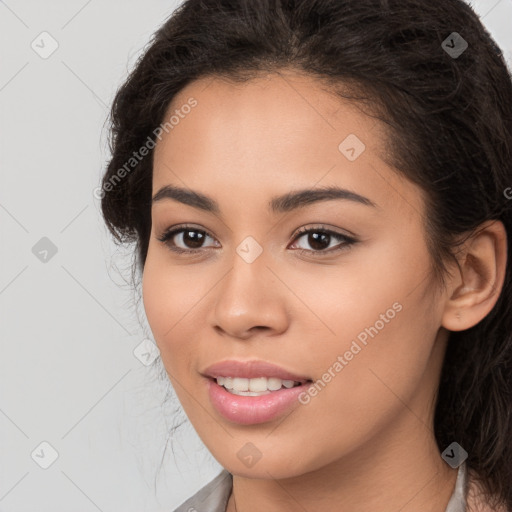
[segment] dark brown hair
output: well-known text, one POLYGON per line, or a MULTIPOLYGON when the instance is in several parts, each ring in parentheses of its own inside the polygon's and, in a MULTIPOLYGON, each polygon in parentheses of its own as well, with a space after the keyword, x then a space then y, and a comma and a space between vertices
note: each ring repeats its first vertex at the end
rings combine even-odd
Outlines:
MULTIPOLYGON (((183 3, 154 35, 152 41, 115 97, 111 113, 111 159, 103 179, 102 211, 108 227, 119 242, 135 242, 140 269, 144 267, 151 226, 152 153, 127 169, 126 161, 153 136, 174 96, 189 82, 204 76, 220 76, 235 80, 246 80, 258 74, 289 68, 314 76, 364 106, 385 124, 389 136, 388 147, 395 168, 424 190, 427 200, 426 233, 434 271, 442 279, 446 272, 445 261, 453 256, 458 236, 472 232, 484 221, 495 219, 504 222, 508 237, 508 254, 512 254, 512 202, 504 192, 512 187, 512 83, 503 56, 473 10, 460 0, 190 0, 183 3), (450 51, 458 40, 467 42, 467 48, 459 56, 450 51)), ((490 314, 470 330, 451 332, 437 398, 434 429, 440 451, 456 440, 469 454, 467 466, 479 476, 485 492, 512 507, 512 276, 508 260, 503 291, 490 314)))

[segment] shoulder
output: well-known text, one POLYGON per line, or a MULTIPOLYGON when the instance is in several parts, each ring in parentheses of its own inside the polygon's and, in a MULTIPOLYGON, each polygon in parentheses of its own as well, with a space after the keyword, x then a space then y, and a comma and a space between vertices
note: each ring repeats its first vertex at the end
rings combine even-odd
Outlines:
POLYGON ((478 479, 474 473, 470 471, 468 479, 467 502, 467 512, 510 512, 505 506, 493 507, 489 504, 489 497, 485 494, 481 485, 478 479))
POLYGON ((198 512, 202 510, 207 510, 210 512, 225 512, 227 504, 232 488, 232 476, 228 471, 224 469, 213 479, 187 500, 174 510, 174 512, 198 512))

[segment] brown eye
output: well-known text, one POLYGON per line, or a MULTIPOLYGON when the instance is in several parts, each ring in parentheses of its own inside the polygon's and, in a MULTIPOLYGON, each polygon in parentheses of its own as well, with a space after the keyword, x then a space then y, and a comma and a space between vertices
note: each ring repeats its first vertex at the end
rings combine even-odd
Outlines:
POLYGON ((170 249, 179 253, 186 253, 197 252, 208 247, 202 247, 207 238, 213 239, 213 237, 205 231, 194 227, 182 227, 172 228, 163 233, 158 239, 158 240, 166 245, 170 249))
POLYGON ((330 254, 339 250, 346 249, 358 241, 353 238, 340 233, 335 232, 331 230, 319 227, 321 228, 309 228, 301 230, 295 237, 293 246, 297 246, 297 240, 304 239, 305 241, 304 245, 310 246, 308 247, 296 247, 300 252, 316 254, 330 254))

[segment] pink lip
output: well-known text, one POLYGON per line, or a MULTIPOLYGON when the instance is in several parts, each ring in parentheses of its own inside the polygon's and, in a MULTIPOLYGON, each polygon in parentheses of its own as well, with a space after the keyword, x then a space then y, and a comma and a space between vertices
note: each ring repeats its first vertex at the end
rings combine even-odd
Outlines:
POLYGON ((286 388, 263 395, 259 396, 245 396, 235 395, 225 390, 223 386, 218 385, 214 379, 208 378, 206 381, 209 397, 212 404, 222 417, 237 424, 246 425, 262 423, 270 421, 283 413, 293 405, 297 406, 299 403, 298 398, 300 394, 306 390, 310 383, 309 382, 292 388, 286 388))
POLYGON ((227 360, 212 365, 202 372, 203 376, 207 377, 206 384, 209 397, 212 404, 219 414, 229 421, 243 425, 255 424, 267 422, 281 415, 294 405, 298 405, 298 396, 305 391, 311 382, 309 377, 298 375, 285 370, 278 366, 264 361, 250 361, 242 362, 234 360, 227 360), (241 396, 230 393, 224 387, 217 384, 215 377, 234 377, 245 378, 272 377, 300 382, 302 385, 291 388, 284 388, 259 396, 241 396))
POLYGON ((227 360, 212 365, 207 368, 201 373, 205 376, 215 378, 220 376, 227 377, 252 378, 263 377, 270 377, 279 378, 283 380, 291 380, 303 383, 311 379, 306 376, 300 376, 287 371, 276 365, 263 361, 254 360, 245 362, 233 360, 227 360))

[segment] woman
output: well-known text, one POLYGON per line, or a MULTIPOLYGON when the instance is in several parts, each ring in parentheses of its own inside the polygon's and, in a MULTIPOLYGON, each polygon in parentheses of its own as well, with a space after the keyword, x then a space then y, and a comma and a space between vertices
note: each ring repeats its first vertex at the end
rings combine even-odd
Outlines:
POLYGON ((512 363, 511 264, 507 258, 512 233, 512 105, 512 84, 502 54, 469 6, 458 0, 187 0, 160 29, 115 98, 112 110, 112 158, 103 179, 102 209, 107 225, 119 242, 136 242, 145 311, 167 373, 191 424, 224 470, 207 486, 177 509, 240 512, 309 510, 340 511, 506 511, 512 508, 512 363))

